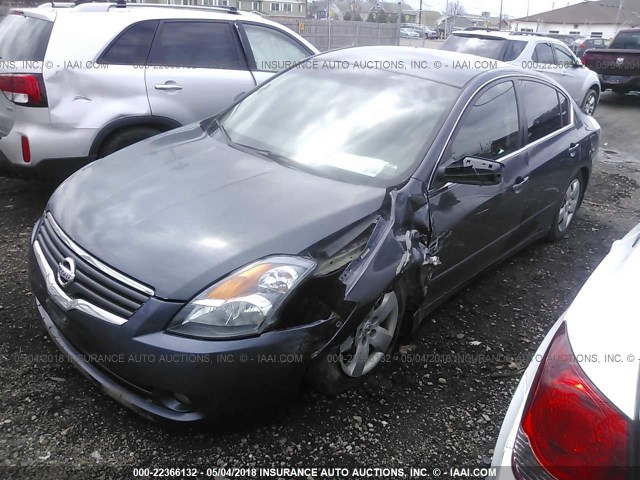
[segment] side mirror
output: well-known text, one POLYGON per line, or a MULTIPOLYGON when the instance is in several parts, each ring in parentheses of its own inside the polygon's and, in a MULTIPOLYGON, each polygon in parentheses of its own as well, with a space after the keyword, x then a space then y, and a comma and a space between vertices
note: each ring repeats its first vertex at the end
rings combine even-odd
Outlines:
POLYGON ((453 183, 475 185, 494 185, 502 183, 502 172, 504 168, 503 164, 499 162, 472 157, 467 157, 462 160, 455 162, 444 169, 444 180, 453 183))

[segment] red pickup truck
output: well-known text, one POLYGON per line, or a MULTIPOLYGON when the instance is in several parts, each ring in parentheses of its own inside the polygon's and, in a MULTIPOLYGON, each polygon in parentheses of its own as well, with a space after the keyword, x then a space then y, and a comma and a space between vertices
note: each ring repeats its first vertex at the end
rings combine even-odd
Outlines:
POLYGON ((602 90, 610 89, 617 93, 623 94, 633 91, 640 91, 640 28, 621 30, 612 41, 608 49, 587 50, 582 57, 582 64, 599 74, 602 90))

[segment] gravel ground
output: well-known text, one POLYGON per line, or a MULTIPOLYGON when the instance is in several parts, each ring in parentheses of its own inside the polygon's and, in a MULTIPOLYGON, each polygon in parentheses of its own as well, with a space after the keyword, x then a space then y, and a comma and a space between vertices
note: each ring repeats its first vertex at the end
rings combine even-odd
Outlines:
POLYGON ((555 244, 537 243, 486 274, 435 312, 409 344, 401 345, 392 362, 386 363, 381 373, 359 389, 330 399, 307 391, 277 411, 254 412, 251 419, 231 418, 226 424, 206 430, 178 431, 155 425, 130 412, 97 390, 60 356, 40 325, 26 278, 26 254, 31 226, 46 204, 50 189, 35 183, 0 178, 0 380, 0 478, 133 478, 132 467, 221 467, 403 467, 442 468, 487 466, 500 425, 521 373, 549 327, 556 320, 609 249, 612 241, 624 235, 640 218, 640 144, 636 143, 640 114, 640 97, 620 97, 605 93, 596 116, 604 128, 600 158, 583 205, 566 239, 555 244), (30 357, 41 355, 39 361, 30 361, 30 357))

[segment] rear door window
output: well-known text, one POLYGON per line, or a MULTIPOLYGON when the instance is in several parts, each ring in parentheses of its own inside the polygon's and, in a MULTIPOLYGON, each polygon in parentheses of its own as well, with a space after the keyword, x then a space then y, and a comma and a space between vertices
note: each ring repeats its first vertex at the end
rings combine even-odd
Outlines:
POLYGON ((506 62, 512 61, 518 58, 525 48, 528 42, 523 41, 511 40, 506 41, 506 47, 503 56, 502 60, 506 62))
POLYGON ((547 43, 538 43, 535 48, 532 58, 533 62, 541 64, 554 64, 555 62, 553 52, 551 45, 547 43))
POLYGON ((4 17, 0 17, 0 61, 12 61, 16 60, 31 61, 42 61, 44 59, 53 25, 53 23, 46 20, 25 16, 21 14, 10 14, 4 17))
POLYGON ((525 113, 527 120, 527 138, 529 144, 542 138, 555 132, 563 127, 563 114, 560 107, 557 90, 552 87, 542 83, 524 80, 520 82, 520 87, 522 102, 522 107, 525 113))
POLYGON ((244 68, 236 35, 229 23, 225 22, 191 21, 168 21, 161 24, 155 36, 149 57, 148 66, 162 66, 225 69, 239 70, 244 68))
POLYGON ((122 33, 107 49, 98 62, 106 64, 123 65, 145 65, 153 37, 159 22, 156 20, 150 20, 137 23, 131 26, 122 33))

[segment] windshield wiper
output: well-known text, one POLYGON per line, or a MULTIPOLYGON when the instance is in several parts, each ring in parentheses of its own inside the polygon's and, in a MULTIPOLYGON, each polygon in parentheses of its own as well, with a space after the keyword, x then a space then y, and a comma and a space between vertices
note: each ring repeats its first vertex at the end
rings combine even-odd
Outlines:
POLYGON ((257 154, 263 157, 276 162, 283 165, 288 166, 299 166, 299 164, 288 158, 282 155, 276 153, 270 150, 234 142, 231 142, 229 145, 239 150, 244 151, 252 152, 257 154))

